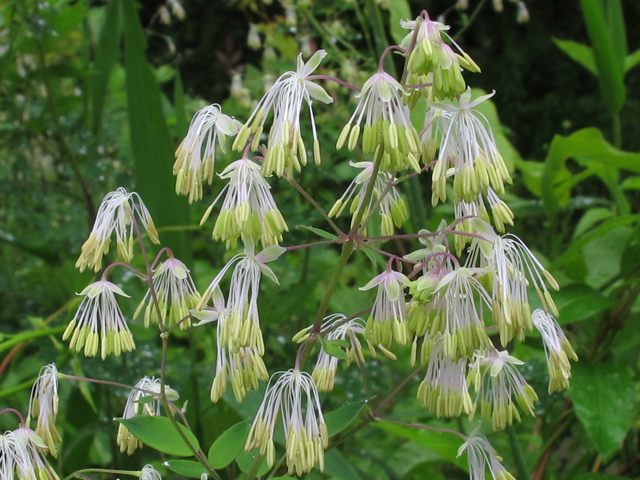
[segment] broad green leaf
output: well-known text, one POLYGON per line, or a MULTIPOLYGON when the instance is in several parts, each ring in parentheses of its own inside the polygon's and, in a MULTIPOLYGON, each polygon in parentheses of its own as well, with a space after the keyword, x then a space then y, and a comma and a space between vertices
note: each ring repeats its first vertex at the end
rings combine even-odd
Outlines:
POLYGON ((640 61, 640 49, 639 49, 634 52, 626 56, 625 61, 625 72, 627 72, 637 65, 640 61))
POLYGON ((597 289, 599 289, 608 284, 618 276, 620 272, 620 266, 625 260, 622 255, 625 247, 633 230, 629 225, 622 225, 610 230, 603 235, 593 240, 584 246, 582 250, 587 272, 585 283, 597 289))
POLYGON ((332 449, 325 453, 325 463, 324 472, 340 480, 362 480, 362 478, 355 469, 350 461, 345 458, 340 451, 336 449, 332 449))
POLYGON ((553 298, 558 308, 560 314, 557 320, 561 324, 565 324, 585 320, 614 305, 615 303, 607 298, 600 292, 586 285, 580 284, 571 284, 573 285, 564 286, 557 292, 553 292, 553 298))
POLYGON ((594 225, 614 216, 613 212, 607 208, 593 208, 586 211, 580 219, 576 227, 572 236, 573 239, 578 238, 594 225))
POLYGON ((214 469, 221 469, 230 464, 241 453, 247 438, 251 425, 248 419, 234 425, 222 433, 215 441, 210 448, 208 454, 208 458, 211 465, 214 469))
POLYGON ((408 0, 394 0, 388 4, 390 16, 389 20, 390 24, 390 30, 391 36, 395 43, 399 44, 402 40, 410 31, 401 27, 399 22, 402 20, 412 20, 411 10, 407 1, 408 0))
POLYGON ((627 53, 627 49, 626 32, 623 13, 622 9, 621 0, 607 0, 602 4, 605 6, 604 11, 605 20, 610 37, 615 58, 619 68, 622 72, 624 77, 624 65, 627 53))
POLYGON ((594 75, 598 75, 593 52, 589 46, 570 40, 562 40, 555 38, 553 38, 554 43, 573 60, 581 65, 594 75))
POLYGON ((322 345, 327 345, 327 344, 339 347, 347 348, 350 347, 351 343, 346 340, 342 340, 337 339, 333 340, 327 340, 323 341, 322 345))
POLYGON ((189 124, 186 111, 184 90, 179 69, 177 69, 174 84, 174 91, 173 95, 175 116, 176 117, 175 132, 178 143, 187 135, 189 124))
POLYGON ((309 226, 301 225, 299 225, 298 228, 303 228, 308 230, 323 238, 331 240, 335 240, 337 237, 333 234, 321 229, 309 226))
MULTIPOLYGON (((242 472, 247 473, 250 471, 259 455, 259 448, 257 448, 250 452, 248 452, 243 450, 237 458, 237 462, 239 467, 242 472)), ((261 463, 256 474, 256 478, 265 475, 270 469, 264 457, 260 457, 258 461, 262 462, 261 463)))
POLYGON ((623 190, 640 190, 640 176, 633 176, 627 178, 621 182, 620 187, 623 190))
MULTIPOLYGON (((164 453, 176 456, 192 456, 193 452, 188 446, 167 417, 155 416, 138 415, 129 419, 118 418, 117 421, 124 425, 137 438, 145 444, 152 448, 164 453)), ((200 448, 198 440, 187 428, 180 424, 181 429, 187 439, 196 450, 200 448)))
POLYGON ((340 359, 347 360, 347 356, 344 350, 335 345, 324 343, 323 346, 324 350, 327 354, 340 359))
POLYGON ((558 198, 557 188, 561 173, 565 170, 564 163, 569 158, 579 156, 584 159, 590 159, 600 161, 605 165, 640 173, 640 154, 621 151, 606 142, 600 130, 593 128, 588 128, 577 131, 566 137, 556 135, 552 142, 544 164, 541 185, 541 190, 546 214, 549 218, 553 217, 558 206, 558 198))
MULTIPOLYGON (((174 179, 172 175, 173 153, 174 149, 162 108, 161 92, 152 70, 145 56, 146 41, 139 19, 134 0, 121 0, 125 53, 126 86, 130 133, 132 151, 135 159, 135 171, 137 189, 158 227, 175 226, 184 225, 189 219, 187 200, 174 194, 174 179)), ((160 238, 164 246, 171 247, 176 257, 189 264, 190 250, 184 231, 173 230, 160 233, 160 238)))
POLYGON ((624 104, 626 95, 623 77, 623 58, 619 58, 620 52, 618 36, 608 28, 605 19, 604 13, 598 0, 579 0, 581 5, 597 68, 601 94, 609 111, 613 113, 619 112, 624 104))
POLYGON ((203 473, 207 473, 206 469, 199 462, 188 460, 170 460, 164 462, 164 466, 165 466, 170 470, 180 475, 190 478, 194 478, 199 479, 203 473))
POLYGON ((382 422, 376 422, 373 426, 400 437, 405 438, 422 446, 436 454, 443 460, 453 463, 463 470, 468 471, 467 459, 463 456, 457 457, 458 450, 462 443, 461 439, 454 435, 444 432, 433 431, 406 427, 382 422))
POLYGON ((364 401, 353 402, 345 405, 335 410, 324 415, 325 422, 327 426, 330 437, 331 436, 338 434, 350 425, 358 416, 367 403, 364 401))
POLYGON ((516 163, 517 168, 520 170, 526 188, 534 195, 539 197, 542 196, 542 192, 541 181, 544 167, 544 163, 535 161, 529 161, 521 160, 516 163))
POLYGON ((92 103, 91 120, 91 129, 94 134, 98 133, 101 125, 102 113, 111 70, 117 59, 120 47, 121 33, 120 10, 120 0, 110 0, 107 5, 106 10, 106 16, 95 51, 95 73, 91 77, 91 99, 92 103))
POLYGON ((595 446, 597 451, 603 458, 604 463, 608 462, 619 448, 634 419, 635 411, 635 387, 631 373, 628 369, 610 363, 594 365, 581 361, 574 366, 570 392, 576 414, 595 446))

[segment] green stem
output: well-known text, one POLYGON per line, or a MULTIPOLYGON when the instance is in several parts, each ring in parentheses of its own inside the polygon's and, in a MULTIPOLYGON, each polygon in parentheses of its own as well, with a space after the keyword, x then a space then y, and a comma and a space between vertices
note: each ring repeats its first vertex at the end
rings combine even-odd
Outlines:
POLYGON ((615 112, 612 116, 613 143, 614 146, 618 149, 622 149, 622 135, 621 122, 620 118, 619 113, 615 112))
POLYGON ((107 469, 91 468, 84 469, 75 471, 62 480, 69 480, 76 477, 78 474, 87 473, 108 473, 116 475, 127 475, 131 476, 140 477, 141 471, 116 470, 107 469))
POLYGON ((22 390, 32 387, 38 377, 35 377, 31 379, 13 387, 4 389, 0 393, 0 398, 5 397, 22 390))
POLYGON ((254 480, 261 465, 264 460, 263 456, 258 454, 250 470, 246 475, 244 480, 254 480))
POLYGON ((486 0, 481 0, 470 16, 465 24, 456 34, 453 38, 454 40, 458 40, 459 37, 470 27, 473 22, 477 17, 482 8, 486 2, 486 0))
POLYGON ((528 470, 524 456, 519 443, 516 436, 515 431, 511 425, 508 425, 506 429, 509 437, 512 451, 518 472, 518 476, 519 480, 532 480, 528 470))
POLYGON ((25 341, 44 336, 57 335, 63 333, 66 328, 65 325, 53 328, 49 328, 33 331, 25 332, 15 335, 11 339, 4 342, 0 343, 0 352, 4 351, 23 341, 25 341))

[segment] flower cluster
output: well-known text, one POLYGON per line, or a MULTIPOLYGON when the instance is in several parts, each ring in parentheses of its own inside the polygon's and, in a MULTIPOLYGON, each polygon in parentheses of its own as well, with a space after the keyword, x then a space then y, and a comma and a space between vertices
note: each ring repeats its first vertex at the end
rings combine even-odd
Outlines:
POLYGON ((0 477, 4 480, 18 479, 23 480, 59 480, 58 475, 48 462, 45 455, 48 450, 47 446, 37 433, 26 427, 21 427, 13 431, 8 431, 0 436, 0 477))
POLYGON ((58 411, 58 404, 59 400, 58 391, 58 372, 55 364, 52 363, 41 368, 39 375, 34 384, 31 392, 27 422, 28 427, 31 418, 37 418, 37 423, 35 431, 45 445, 52 456, 57 457, 57 444, 61 444, 62 440, 57 430, 55 422, 58 411))

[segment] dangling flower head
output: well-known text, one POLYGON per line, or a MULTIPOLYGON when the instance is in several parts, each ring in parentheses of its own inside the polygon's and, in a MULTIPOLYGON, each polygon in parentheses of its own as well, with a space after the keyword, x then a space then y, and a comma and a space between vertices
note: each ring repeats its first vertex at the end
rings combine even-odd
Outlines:
POLYGON ((505 351, 499 352, 495 349, 482 352, 476 352, 473 364, 469 373, 468 382, 473 384, 477 393, 476 402, 481 401, 481 415, 485 418, 491 418, 494 430, 503 430, 507 425, 511 425, 514 419, 521 421, 520 415, 514 404, 514 399, 525 413, 534 416, 533 403, 538 400, 537 394, 517 370, 515 366, 525 364, 505 351))
POLYGON ((470 475, 470 480, 485 480, 485 469, 488 467, 493 480, 516 480, 500 463, 501 458, 495 452, 486 438, 482 435, 478 433, 477 427, 468 439, 459 449, 457 455, 459 458, 466 450, 468 458, 468 463, 470 475))
MULTIPOLYGON (((160 312, 166 328, 171 327, 189 315, 190 310, 195 308, 200 301, 200 296, 191 277, 190 272, 183 262, 175 258, 169 258, 158 266, 153 273, 153 279, 160 312)), ((149 290, 133 315, 134 320, 142 309, 145 303, 148 302, 144 312, 144 325, 148 328, 150 323, 159 324, 158 312, 149 290)), ((184 330, 190 327, 192 321, 188 319, 180 323, 180 328, 184 330)))
POLYGON ((287 72, 280 76, 261 100, 247 122, 241 129, 233 145, 234 150, 240 151, 245 147, 250 135, 253 135, 252 149, 257 149, 268 114, 273 110, 273 122, 268 138, 268 142, 262 167, 262 175, 268 176, 274 173, 278 176, 286 174, 291 177, 293 170, 300 171, 302 165, 306 165, 307 159, 306 147, 300 133, 300 118, 302 103, 306 102, 309 108, 314 142, 313 151, 316 164, 320 164, 320 150, 312 108, 313 99, 329 104, 334 101, 321 86, 307 79, 326 55, 325 50, 318 50, 306 64, 302 61, 302 55, 298 56, 296 72, 287 72))
POLYGON ((557 321, 551 314, 547 313, 540 309, 536 309, 533 313, 532 318, 533 324, 541 333, 549 371, 550 380, 548 390, 549 394, 569 388, 569 380, 571 377, 571 366, 569 359, 576 361, 579 359, 557 321))
POLYGON ((188 195, 189 203, 202 199, 203 191, 203 184, 206 180, 210 185, 213 179, 216 143, 217 142, 223 152, 225 152, 226 137, 235 136, 241 127, 241 123, 234 119, 222 113, 220 106, 216 104, 212 104, 203 108, 197 112, 191 122, 187 135, 178 147, 175 153, 176 160, 173 167, 173 174, 177 176, 176 181, 176 195, 188 195))
POLYGON ((219 177, 229 179, 229 183, 209 207, 200 223, 202 224, 206 221, 214 206, 225 191, 227 192, 221 211, 214 226, 212 236, 214 240, 221 240, 225 242, 227 248, 235 248, 238 238, 251 238, 254 243, 261 242, 264 247, 276 244, 282 241, 282 231, 288 231, 287 225, 272 196, 269 185, 261 173, 262 167, 250 159, 242 158, 229 165, 219 177))
POLYGON ((381 345, 386 348, 390 348, 396 342, 404 346, 409 342, 406 320, 406 303, 403 290, 411 284, 406 276, 399 272, 388 270, 378 275, 359 290, 368 290, 378 286, 376 297, 371 314, 367 322, 365 336, 373 345, 381 345))
POLYGON ((160 474, 157 470, 155 470, 153 466, 149 464, 148 464, 143 467, 143 468, 139 475, 140 480, 162 480, 162 478, 160 474))
MULTIPOLYGON (((362 208, 365 195, 373 174, 373 162, 348 162, 351 166, 362 170, 349 186, 341 198, 336 201, 329 213, 329 217, 339 217, 351 200, 350 210, 351 215, 362 208)), ((385 195, 379 205, 379 212, 381 216, 381 235, 393 235, 396 228, 400 228, 408 215, 405 203, 393 185, 385 195)), ((397 180, 388 173, 379 171, 373 189, 373 193, 363 216, 363 220, 367 217, 372 204, 377 201, 387 188, 388 184, 397 180)), ((352 228, 355 219, 355 215, 352 219, 352 228)), ((361 234, 366 235, 366 228, 361 234)))
POLYGON ((56 428, 55 422, 58 411, 58 372, 55 364, 52 363, 41 368, 39 375, 32 388, 30 399, 28 416, 26 423, 28 427, 31 418, 37 418, 37 425, 35 431, 48 448, 51 455, 57 458, 57 446, 62 440, 56 428))
POLYGON ((102 262, 102 256, 108 253, 112 234, 115 230, 118 254, 123 261, 130 262, 133 257, 134 231, 134 221, 139 222, 145 229, 152 242, 158 244, 159 240, 155 226, 149 212, 138 194, 134 192, 128 192, 123 188, 119 188, 115 191, 108 193, 104 198, 98 210, 93 228, 87 241, 83 244, 80 255, 75 266, 81 271, 88 267, 93 268, 95 272, 100 270, 102 262))
POLYGON ((419 148, 420 144, 418 135, 411 121, 409 109, 403 104, 403 98, 407 93, 402 85, 390 75, 384 72, 377 72, 366 81, 361 92, 357 95, 360 99, 355 111, 340 135, 336 146, 339 150, 346 143, 350 151, 354 150, 359 139, 363 117, 365 121, 363 132, 362 149, 365 154, 376 152, 376 148, 384 148, 380 170, 391 173, 410 168, 420 173, 420 167, 418 161, 420 154, 419 148))
POLYGON ((63 341, 71 336, 70 348, 79 352, 84 348, 84 356, 95 356, 100 345, 101 355, 103 359, 108 355, 112 353, 119 357, 121 352, 135 350, 135 343, 126 321, 115 298, 115 294, 130 298, 117 285, 105 280, 92 283, 79 294, 85 297, 82 301, 76 314, 67 327, 63 335, 63 341))
POLYGON ((0 477, 4 480, 18 479, 23 480, 59 480, 58 475, 48 462, 45 456, 48 448, 42 439, 32 429, 21 427, 13 431, 8 431, 0 436, 0 477))
POLYGON ((280 372, 273 375, 250 431, 244 449, 250 451, 259 446, 261 455, 266 455, 268 465, 272 467, 275 459, 275 446, 273 440, 273 432, 279 415, 281 415, 286 439, 286 459, 290 474, 294 472, 298 475, 310 471, 318 462, 321 472, 324 467, 324 451, 328 445, 328 432, 321 409, 316 385, 308 373, 296 369, 280 372))

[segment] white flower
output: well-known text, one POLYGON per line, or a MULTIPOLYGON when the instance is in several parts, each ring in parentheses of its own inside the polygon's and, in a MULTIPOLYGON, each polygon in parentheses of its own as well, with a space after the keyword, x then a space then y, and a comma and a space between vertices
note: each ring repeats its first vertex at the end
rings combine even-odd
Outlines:
POLYGON ((220 106, 216 104, 212 104, 198 111, 192 120, 187 134, 175 152, 176 160, 173 167, 173 174, 177 175, 176 182, 176 194, 189 195, 189 204, 202 198, 204 180, 211 184, 213 179, 216 142, 224 153, 226 137, 233 136, 237 134, 241 125, 238 121, 222 113, 220 106))
POLYGON ((269 185, 261 173, 261 166, 249 159, 243 158, 232 163, 220 174, 220 178, 228 178, 229 182, 207 210, 201 221, 201 225, 206 221, 214 206, 222 195, 227 192, 220 214, 217 219, 211 236, 216 240, 221 240, 225 242, 227 248, 235 248, 238 238, 251 238, 256 244, 259 240, 265 247, 279 243, 282 239, 282 231, 288 231, 288 227, 271 194, 269 185))
POLYGON ((290 474, 294 472, 298 475, 310 471, 318 462, 321 472, 324 466, 324 451, 328 445, 328 432, 321 409, 316 385, 308 373, 292 369, 285 372, 279 372, 273 375, 249 433, 244 449, 250 451, 259 446, 261 455, 266 455, 268 466, 273 466, 275 455, 275 448, 273 440, 273 432, 279 415, 281 415, 286 439, 286 459, 290 474))
POLYGON ((571 365, 568 359, 579 360, 576 354, 557 321, 551 314, 547 313, 540 309, 536 309, 532 315, 533 324, 541 333, 549 371, 550 380, 548 390, 549 394, 569 388, 569 380, 571 377, 571 365))
POLYGON ((459 449, 457 455, 459 458, 466 450, 468 458, 468 463, 470 475, 470 480, 485 480, 485 469, 488 468, 494 480, 516 480, 501 464, 498 457, 488 441, 484 436, 478 433, 477 427, 468 439, 459 449))
POLYGON ((411 284, 406 276, 399 272, 388 270, 378 275, 359 290, 367 290, 378 287, 375 301, 369 318, 366 325, 365 336, 372 344, 389 348, 396 342, 405 346, 408 342, 408 330, 406 320, 406 304, 403 289, 411 284))
MULTIPOLYGON (((171 327, 189 315, 190 310, 195 308, 200 301, 200 296, 196 288, 189 271, 183 262, 175 258, 169 258, 158 266, 153 273, 153 278, 156 295, 158 301, 161 317, 166 328, 171 327)), ((142 309, 148 298, 148 302, 144 314, 144 324, 146 328, 151 323, 159 324, 158 312, 149 290, 146 294, 133 316, 134 320, 142 309)), ((188 318, 179 325, 182 330, 190 328, 191 322, 188 318)))
MULTIPOLYGON (((373 162, 360 162, 354 163, 350 161, 351 166, 362 170, 349 186, 341 198, 336 201, 329 213, 329 217, 340 216, 355 194, 349 210, 352 215, 363 207, 364 198, 373 173, 373 162)), ((408 215, 405 204, 394 185, 385 195, 379 205, 378 209, 381 216, 381 235, 393 235, 395 231, 394 227, 400 228, 408 215)), ((366 218, 373 203, 378 200, 385 190, 389 182, 395 182, 396 178, 385 172, 378 172, 378 176, 375 181, 373 192, 362 219, 366 218)), ((352 228, 355 219, 355 215, 352 219, 352 228)), ((366 228, 361 234, 366 235, 366 228)))
POLYGON ((33 431, 25 427, 21 427, 13 431, 9 431, 0 437, 0 479, 7 480, 17 479, 24 480, 59 480, 58 476, 46 459, 45 454, 48 448, 41 438, 33 431))
MULTIPOLYGON (((216 371, 216 375, 212 384, 210 396, 212 402, 217 402, 226 390, 228 377, 230 375, 233 392, 236 399, 239 403, 243 400, 247 392, 253 390, 257 390, 259 386, 259 381, 268 381, 269 375, 258 348, 242 347, 235 349, 235 353, 230 353, 228 349, 223 346, 218 341, 216 371)), ((218 319, 218 338, 220 338, 220 332, 224 327, 225 319, 218 319)))
POLYGON ((262 172, 265 177, 274 174, 281 176, 285 173, 290 177, 294 169, 300 171, 302 165, 306 165, 307 159, 306 147, 300 133, 300 115, 303 102, 308 103, 314 142, 313 151, 316 164, 320 164, 320 150, 312 108, 313 98, 326 104, 334 102, 324 89, 317 84, 307 79, 326 55, 325 50, 318 50, 307 63, 303 63, 301 53, 297 61, 297 70, 284 73, 279 77, 261 100, 247 122, 241 129, 233 145, 234 150, 240 151, 245 147, 250 135, 253 135, 252 149, 257 148, 269 112, 273 111, 273 123, 269 134, 262 172))
POLYGON ((510 355, 507 351, 498 351, 496 349, 476 352, 468 380, 473 382, 477 394, 476 399, 476 405, 480 400, 481 406, 481 415, 485 418, 491 418, 494 430, 501 430, 512 424, 514 417, 517 421, 521 420, 520 415, 514 404, 514 400, 526 414, 534 416, 533 403, 538 400, 537 394, 516 369, 516 365, 521 365, 525 363, 510 355))
POLYGON ((153 468, 153 466, 149 464, 148 464, 143 467, 143 468, 139 475, 140 480, 162 480, 162 478, 159 472, 153 468))
POLYGON ((117 285, 105 280, 92 283, 79 294, 85 296, 80 305, 76 314, 67 327, 63 335, 63 341, 71 336, 70 348, 79 352, 84 347, 84 356, 95 356, 100 345, 102 359, 112 353, 117 356, 123 351, 131 351, 135 349, 135 343, 126 321, 115 298, 116 294, 130 298, 117 285))
POLYGON ((56 428, 55 422, 58 411, 58 382, 56 365, 52 363, 41 368, 39 375, 34 384, 31 391, 28 416, 26 424, 29 425, 31 418, 37 418, 37 425, 35 431, 48 448, 52 456, 57 457, 57 446, 62 440, 56 428))
POLYGON ((119 188, 115 191, 108 193, 104 198, 98 210, 93 228, 87 241, 83 244, 80 255, 75 266, 82 272, 86 267, 93 268, 95 272, 100 270, 102 262, 102 256, 108 253, 112 234, 115 230, 118 254, 123 261, 130 262, 133 257, 134 230, 134 222, 136 221, 142 224, 152 242, 159 244, 158 234, 152 219, 146 207, 137 193, 133 192, 128 192, 123 188, 119 188))
POLYGON ((393 173, 400 170, 411 168, 420 173, 420 167, 418 161, 420 154, 419 147, 420 143, 418 135, 411 121, 409 109, 404 104, 404 97, 408 94, 402 85, 390 75, 384 72, 377 72, 366 81, 360 93, 355 96, 360 100, 352 116, 341 132, 336 146, 339 150, 346 143, 350 151, 356 147, 359 138, 363 119, 365 123, 363 131, 362 149, 364 154, 373 153, 380 146, 384 151, 381 162, 380 170, 393 173))

